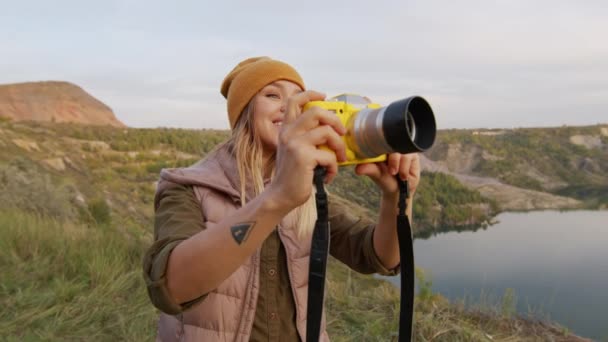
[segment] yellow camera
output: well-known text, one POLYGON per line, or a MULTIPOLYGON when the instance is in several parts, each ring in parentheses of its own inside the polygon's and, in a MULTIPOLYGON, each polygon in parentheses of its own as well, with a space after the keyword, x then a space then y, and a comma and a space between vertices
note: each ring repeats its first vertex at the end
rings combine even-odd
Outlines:
MULTIPOLYGON (((338 164, 342 166, 355 164, 381 162, 385 161, 387 154, 396 152, 401 153, 424 152, 433 145, 436 134, 436 125, 433 112, 428 102, 420 96, 414 96, 396 101, 385 107, 372 102, 366 97, 353 94, 342 94, 325 101, 313 101, 305 104, 303 111, 315 106, 334 112, 339 118, 348 131, 342 138, 345 142, 347 161, 338 164)), ((329 149, 326 145, 320 148, 329 149)))

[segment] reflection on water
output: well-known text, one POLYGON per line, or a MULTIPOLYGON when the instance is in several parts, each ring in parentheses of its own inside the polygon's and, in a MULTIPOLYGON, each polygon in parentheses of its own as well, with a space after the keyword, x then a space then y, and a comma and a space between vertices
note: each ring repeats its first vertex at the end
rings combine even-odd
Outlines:
POLYGON ((451 299, 463 299, 475 302, 481 297, 501 298, 507 288, 514 288, 517 301, 517 308, 520 313, 538 312, 584 336, 608 341, 608 211, 572 211, 566 212, 545 211, 528 213, 505 213, 498 216, 499 223, 486 229, 473 232, 455 232, 440 234, 427 240, 416 240, 414 244, 416 264, 431 274, 434 290, 451 299))

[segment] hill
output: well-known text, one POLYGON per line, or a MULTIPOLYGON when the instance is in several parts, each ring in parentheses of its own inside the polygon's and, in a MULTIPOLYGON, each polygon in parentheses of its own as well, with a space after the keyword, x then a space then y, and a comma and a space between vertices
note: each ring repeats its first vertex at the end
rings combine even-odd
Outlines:
MULTIPOLYGON (((435 145, 422 156, 423 175, 414 203, 414 220, 418 235, 427 235, 438 230, 453 229, 474 229, 491 223, 493 215, 502 211, 523 211, 549 209, 608 208, 608 124, 582 127, 531 128, 508 130, 439 130, 435 145)), ((371 182, 355 176, 350 169, 341 170, 333 187, 333 191, 373 212, 377 211, 379 193, 371 182)))
POLYGON ((0 117, 6 118, 16 121, 71 122, 92 125, 108 125, 118 127, 126 126, 117 119, 109 107, 86 92, 82 88, 67 82, 45 81, 47 82, 34 82, 0 85, 0 117))
POLYGON ((608 124, 599 125, 580 127, 537 128, 522 128, 511 130, 449 130, 441 132, 439 141, 428 153, 429 161, 427 168, 453 175, 465 184, 498 201, 502 210, 521 210, 571 208, 581 205, 594 208, 608 206, 608 124))
MULTIPOLYGON (((22 202, 29 209, 48 211, 45 202, 34 208, 36 202, 28 198, 28 191, 41 191, 34 187, 32 182, 45 183, 50 196, 64 194, 75 207, 56 215, 74 217, 76 208, 88 205, 94 200, 103 200, 118 212, 118 217, 128 217, 140 224, 150 226, 152 214, 150 205, 159 172, 163 167, 185 166, 195 162, 228 137, 228 132, 215 130, 153 129, 134 129, 34 122, 6 122, 0 126, 0 145, 5 147, 0 151, 0 165, 4 165, 4 172, 17 191, 24 197, 22 202), (60 184, 62 189, 55 189, 52 184, 60 184), (25 179, 30 181, 26 184, 20 184, 25 179)), ((468 189, 452 176, 439 173, 426 173, 422 180, 414 208, 414 220, 419 231, 444 226, 462 226, 477 225, 488 220, 497 211, 492 199, 481 196, 478 191, 468 189)), ((354 211, 374 217, 379 203, 378 189, 369 179, 355 175, 352 168, 343 168, 329 190, 349 201, 354 211)), ((13 195, 6 199, 7 203, 14 202, 15 193, 8 191, 13 195)))
MULTIPOLYGON (((419 235, 441 229, 470 229, 491 222, 492 217, 500 211, 515 210, 590 208, 600 208, 608 206, 608 152, 608 136, 602 134, 604 126, 549 128, 511 131, 503 133, 500 137, 477 135, 470 131, 439 131, 437 145, 423 157, 423 175, 414 204, 415 229, 419 235), (593 136, 599 143, 590 148, 580 146, 571 142, 571 136, 593 136), (543 142, 523 143, 540 138, 543 142)), ((150 225, 151 215, 149 204, 160 169, 164 167, 185 166, 195 162, 228 136, 228 131, 171 129, 135 129, 86 126, 70 124, 20 123, 5 122, 0 127, 0 163, 11 169, 15 163, 29 164, 24 169, 63 184, 83 203, 95 198, 104 199, 121 211, 131 208, 132 218, 140 224, 150 225), (140 201, 133 201, 134 193, 140 201)), ((379 190, 369 179, 355 175, 352 167, 340 168, 340 173, 328 190, 351 202, 353 210, 374 217, 379 201, 379 190)), ((26 175, 24 179, 37 179, 38 176, 26 175)))
MULTIPOLYGON (((146 297, 141 271, 141 257, 152 239, 152 199, 159 171, 165 167, 185 166, 195 162, 228 136, 228 132, 215 130, 141 129, 90 126, 62 123, 4 121, 0 124, 0 263, 4 273, 0 281, 0 306, 7 309, 0 310, 0 329, 12 340, 76 340, 92 338, 96 340, 149 340, 154 337, 156 312, 146 297)), ((515 317, 508 307, 471 311, 433 294, 422 273, 417 276, 420 290, 416 304, 416 334, 418 340, 455 341, 478 341, 539 340, 572 341, 583 340, 568 333, 567 329, 549 323, 515 317)), ((334 340, 387 340, 398 328, 398 290, 386 282, 351 272, 333 259, 327 276, 329 330, 334 340)), ((420 223, 469 222, 478 208, 483 218, 485 208, 490 211, 498 210, 498 206, 478 191, 465 186, 453 175, 426 171, 416 201, 415 221, 420 223)), ((352 202, 353 209, 374 216, 376 189, 366 179, 352 175, 352 169, 345 169, 330 190, 352 202)))

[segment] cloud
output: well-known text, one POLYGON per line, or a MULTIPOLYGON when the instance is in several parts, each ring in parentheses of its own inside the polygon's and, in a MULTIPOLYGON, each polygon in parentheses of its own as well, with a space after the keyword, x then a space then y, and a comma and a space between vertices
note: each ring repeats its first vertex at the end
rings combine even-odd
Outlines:
POLYGON ((217 3, 213 8, 199 1, 172 3, 157 1, 118 1, 83 3, 66 0, 43 6, 28 2, 13 3, 0 16, 7 29, 1 31, 3 61, 0 65, 1 83, 47 79, 61 79, 77 83, 112 107, 120 119, 135 127, 165 126, 227 128, 225 101, 219 93, 219 86, 225 74, 239 61, 250 56, 267 55, 287 61, 299 70, 309 87, 332 94, 358 92, 384 104, 414 94, 425 96, 436 110, 441 127, 495 127, 577 125, 608 121, 608 79, 608 44, 602 44, 608 34, 607 9, 602 1, 573 2, 564 0, 514 1, 389 1, 356 5, 345 1, 334 2, 312 1, 291 6, 279 1, 217 3))

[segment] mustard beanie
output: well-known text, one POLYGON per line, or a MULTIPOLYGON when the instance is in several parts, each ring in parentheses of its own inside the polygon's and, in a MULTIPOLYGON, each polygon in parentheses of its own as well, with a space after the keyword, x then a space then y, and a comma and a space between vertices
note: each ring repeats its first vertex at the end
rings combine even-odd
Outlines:
POLYGON ((266 57, 255 57, 242 60, 225 78, 221 86, 221 93, 227 100, 227 107, 231 130, 234 126, 248 102, 265 86, 277 80, 287 80, 295 83, 305 90, 304 82, 301 77, 295 69, 286 63, 266 57))

